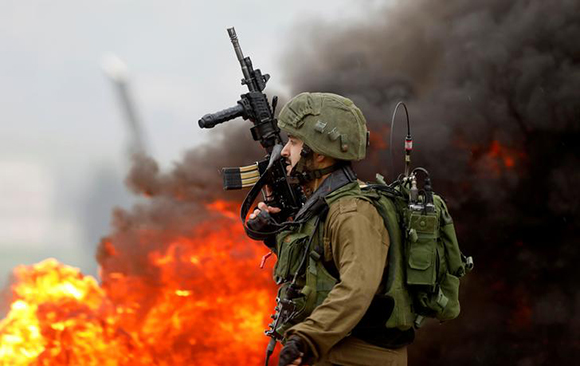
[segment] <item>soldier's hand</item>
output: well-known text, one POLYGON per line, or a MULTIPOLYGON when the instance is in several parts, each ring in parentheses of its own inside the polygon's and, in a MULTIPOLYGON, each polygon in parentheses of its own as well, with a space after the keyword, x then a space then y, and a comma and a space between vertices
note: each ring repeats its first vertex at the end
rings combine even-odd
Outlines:
MULTIPOLYGON (((262 202, 258 204, 258 208, 252 213, 249 216, 247 223, 247 227, 255 232, 260 233, 264 233, 272 232, 276 229, 274 225, 276 222, 270 214, 273 213, 278 213, 282 209, 268 206, 262 202)), ((253 235, 248 234, 252 239, 259 240, 265 240, 262 234, 253 235)), ((267 243, 266 245, 270 247, 267 243)))
POLYGON ((294 335, 288 339, 285 345, 282 349, 280 353, 278 366, 298 366, 302 364, 302 358, 307 347, 301 337, 294 335))
POLYGON ((280 208, 268 206, 263 202, 258 203, 258 207, 254 212, 250 214, 249 218, 250 220, 254 219, 260 214, 261 210, 264 210, 271 214, 275 213, 279 213, 281 210, 280 208))

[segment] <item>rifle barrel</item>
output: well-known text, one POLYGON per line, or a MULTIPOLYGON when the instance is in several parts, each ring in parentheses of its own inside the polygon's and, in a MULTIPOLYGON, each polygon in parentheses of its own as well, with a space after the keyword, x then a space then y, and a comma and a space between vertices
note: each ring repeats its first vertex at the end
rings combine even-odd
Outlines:
POLYGON ((249 69, 246 64, 245 59, 243 53, 239 44, 238 38, 234 27, 226 29, 227 30, 235 52, 242 69, 243 77, 249 82, 251 79, 251 74, 249 69))

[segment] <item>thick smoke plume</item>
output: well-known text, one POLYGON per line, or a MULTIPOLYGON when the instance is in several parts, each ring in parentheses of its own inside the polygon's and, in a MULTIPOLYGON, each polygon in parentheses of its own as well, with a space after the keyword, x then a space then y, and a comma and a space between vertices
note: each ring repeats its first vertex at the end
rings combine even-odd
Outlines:
MULTIPOLYGON (((402 169, 402 154, 395 154, 395 170, 390 172, 388 153, 389 124, 394 105, 400 100, 408 101, 415 147, 413 163, 429 169, 435 190, 445 196, 453 213, 463 251, 475 258, 476 270, 463 281, 461 319, 440 326, 431 324, 419 331, 417 341, 410 348, 410 364, 449 365, 491 365, 499 364, 536 365, 568 363, 580 354, 580 316, 574 311, 580 308, 580 290, 575 280, 580 257, 577 214, 580 202, 579 139, 580 123, 580 4, 577 0, 449 1, 418 0, 392 3, 359 24, 325 24, 318 21, 300 25, 311 28, 311 38, 295 40, 288 50, 285 76, 294 94, 304 91, 329 91, 351 97, 366 115, 373 135, 369 158, 357 168, 362 179, 371 180, 377 171, 393 179, 402 169)), ((161 172, 153 159, 138 157, 127 181, 131 189, 150 198, 130 210, 116 210, 113 220, 113 233, 101 244, 98 256, 104 274, 118 272, 142 276, 154 284, 157 274, 148 268, 148 254, 181 235, 187 236, 196 224, 212 222, 205 205, 218 199, 241 200, 242 195, 222 191, 218 167, 243 165, 260 158, 262 153, 244 125, 232 123, 224 135, 216 135, 211 143, 190 151, 167 173, 161 172)), ((400 115, 394 131, 395 149, 401 150, 405 127, 400 115)))
MULTIPOLYGON (((210 142, 200 147, 186 152, 182 161, 176 163, 169 172, 162 171, 154 159, 145 155, 134 155, 133 164, 126 181, 127 186, 136 194, 146 198, 129 210, 118 208, 113 212, 112 224, 113 230, 111 234, 102 240, 97 253, 97 258, 102 268, 102 277, 118 272, 128 275, 144 276, 145 282, 154 283, 158 275, 157 271, 149 265, 151 253, 155 251, 164 252, 172 242, 181 237, 196 237, 195 232, 200 225, 211 227, 216 214, 207 209, 207 205, 222 199, 241 202, 243 192, 234 192, 224 193, 219 168, 223 166, 234 166, 247 165, 253 161, 243 158, 253 155, 257 161, 263 154, 248 135, 248 125, 233 123, 231 127, 224 131, 208 132, 210 142)), ((226 229, 220 226, 213 228, 217 231, 226 229)))
MULTIPOLYGON (((580 318, 575 310, 580 309, 580 290, 576 280, 580 253, 576 216, 580 202, 580 163, 578 143, 580 121, 580 2, 573 0, 478 1, 456 0, 447 1, 415 0, 391 4, 359 24, 318 24, 311 29, 313 41, 296 40, 287 55, 287 79, 295 93, 306 91, 328 91, 351 97, 363 110, 374 133, 375 150, 370 154, 370 161, 358 168, 362 176, 369 180, 377 170, 393 179, 402 169, 402 155, 395 155, 395 172, 389 171, 387 148, 389 123, 394 105, 400 100, 408 101, 415 144, 414 165, 424 166, 430 171, 435 190, 446 196, 455 218, 463 250, 475 257, 476 269, 463 283, 463 313, 460 320, 418 331, 418 340, 410 349, 410 364, 450 365, 481 364, 541 365, 568 362, 580 354, 580 318)), ((394 133, 395 149, 401 150, 405 131, 404 118, 399 115, 394 133)))

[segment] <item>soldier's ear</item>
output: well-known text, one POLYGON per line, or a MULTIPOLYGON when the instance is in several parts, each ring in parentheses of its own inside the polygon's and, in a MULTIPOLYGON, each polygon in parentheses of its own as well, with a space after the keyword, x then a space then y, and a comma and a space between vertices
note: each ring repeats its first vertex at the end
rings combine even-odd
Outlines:
POLYGON ((316 153, 314 153, 313 158, 313 159, 319 167, 325 167, 333 165, 336 161, 334 158, 316 153))

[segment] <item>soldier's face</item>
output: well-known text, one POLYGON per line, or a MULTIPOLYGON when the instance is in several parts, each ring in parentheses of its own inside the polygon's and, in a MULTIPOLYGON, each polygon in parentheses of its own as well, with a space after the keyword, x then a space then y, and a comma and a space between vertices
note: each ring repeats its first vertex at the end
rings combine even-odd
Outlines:
POLYGON ((291 170, 297 163, 301 157, 301 153, 303 145, 303 141, 293 136, 289 136, 289 138, 281 153, 282 156, 285 157, 289 165, 286 167, 287 171, 287 174, 290 174, 291 170))

